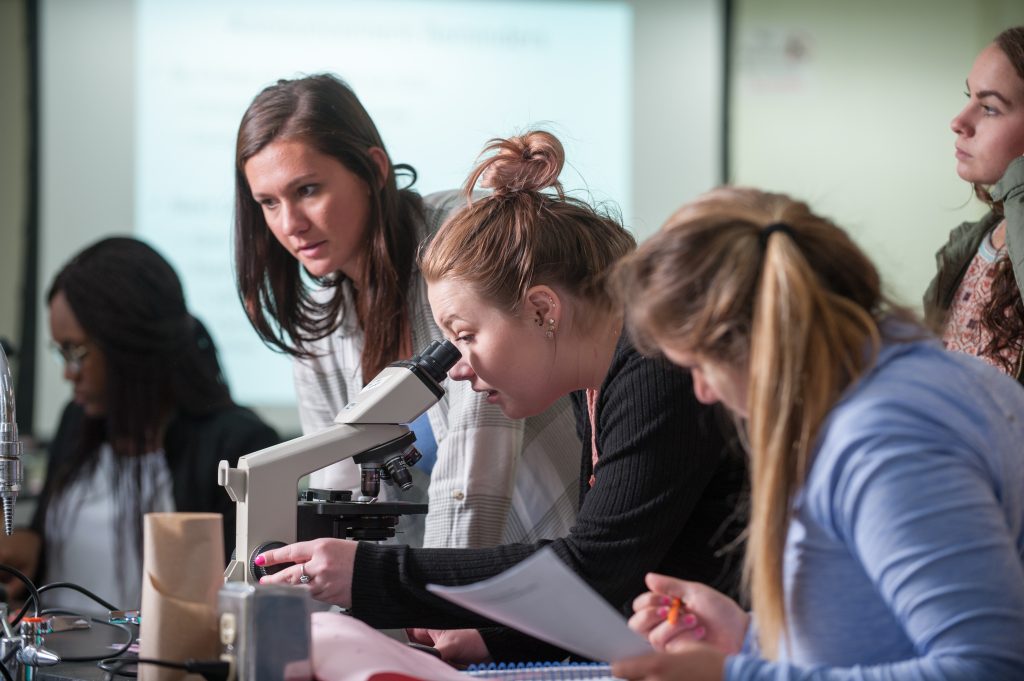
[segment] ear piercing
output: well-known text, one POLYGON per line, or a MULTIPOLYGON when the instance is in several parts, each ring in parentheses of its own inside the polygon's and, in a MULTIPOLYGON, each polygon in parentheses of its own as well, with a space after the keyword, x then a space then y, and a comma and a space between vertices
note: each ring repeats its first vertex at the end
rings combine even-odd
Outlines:
MULTIPOLYGON (((554 318, 547 318, 547 328, 545 332, 545 337, 549 340, 553 340, 555 333, 555 326, 556 322, 554 318)), ((544 326, 544 318, 538 309, 537 314, 537 326, 544 326)), ((554 299, 548 296, 549 307, 553 310, 555 306, 554 299)))

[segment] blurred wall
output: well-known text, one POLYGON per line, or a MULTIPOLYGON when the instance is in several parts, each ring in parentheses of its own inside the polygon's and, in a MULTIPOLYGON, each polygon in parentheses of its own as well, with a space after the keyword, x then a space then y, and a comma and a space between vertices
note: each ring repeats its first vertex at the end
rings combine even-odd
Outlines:
MULTIPOLYGON (((41 54, 40 119, 45 138, 39 155, 42 168, 40 214, 40 294, 57 268, 72 253, 99 236, 97 229, 126 232, 133 224, 134 67, 137 62, 134 0, 40 0, 41 54), (59 100, 74 102, 74 108, 53 104, 59 100)), ((722 133, 723 33, 710 27, 721 25, 722 0, 630 0, 634 10, 631 111, 634 121, 632 172, 632 207, 626 223, 642 238, 654 231, 679 202, 692 198, 720 181, 719 154, 722 133)), ((35 434, 45 438, 55 423, 67 391, 57 364, 41 357, 36 366, 35 434)), ((286 434, 298 431, 294 407, 249 403, 286 434)), ((48 334, 45 310, 39 301, 36 334, 44 345, 48 334)), ((573 78, 573 73, 552 71, 557 80, 573 78)), ((13 301, 19 296, 0 292, 13 301)), ((0 0, 22 4, 27 0, 0 0)))
POLYGON ((24 242, 28 113, 26 96, 27 78, 27 51, 24 14, 25 10, 24 0, 0 0, 0 83, 3 83, 4 93, 0 100, 0 335, 15 344, 19 342, 24 242))
POLYGON ((917 306, 934 270, 934 252, 946 241, 949 231, 963 220, 976 218, 985 210, 955 173, 954 138, 948 123, 965 103, 964 83, 977 53, 1003 28, 1024 23, 1024 3, 1019 0, 900 0, 865 0, 855 3, 814 0, 736 0, 731 131, 731 181, 793 194, 846 228, 877 262, 892 293, 902 302, 917 306))
MULTIPOLYGON (((876 260, 897 299, 916 306, 933 272, 933 254, 956 223, 984 212, 954 173, 953 136, 947 124, 964 102, 964 81, 975 55, 1001 28, 1024 23, 1024 3, 1019 0, 923 0, 840 2, 833 0, 733 0, 734 25, 730 169, 733 182, 793 193, 845 226, 876 260)), ((691 101, 686 83, 673 78, 673 64, 686 57, 682 45, 689 41, 721 41, 721 36, 694 35, 686 27, 687 3, 674 0, 636 0, 636 53, 634 67, 638 88, 648 90, 652 80, 661 86, 658 101, 634 100, 636 139, 634 203, 656 218, 632 225, 643 239, 677 206, 692 197, 678 189, 693 150, 679 140, 690 122, 682 117, 675 128, 659 123, 654 110, 666 104, 695 111, 717 106, 717 102, 691 101)), ((6 88, 0 102, 0 335, 19 340, 27 144, 25 0, 0 0, 0 75, 6 88)), ((718 147, 717 129, 705 131, 707 148, 718 147)), ((718 65, 708 65, 707 78, 722 78, 718 65)))

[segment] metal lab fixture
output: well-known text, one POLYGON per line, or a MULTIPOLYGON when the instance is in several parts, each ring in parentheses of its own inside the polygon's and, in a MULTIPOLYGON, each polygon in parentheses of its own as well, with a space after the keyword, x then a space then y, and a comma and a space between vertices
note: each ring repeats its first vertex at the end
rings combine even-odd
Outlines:
POLYGON ((8 358, 0 346, 0 494, 4 516, 4 531, 7 536, 13 534, 15 504, 23 480, 22 457, 23 446, 18 437, 13 386, 8 358))
POLYGON ((18 624, 19 632, 15 634, 9 622, 7 603, 0 603, 0 624, 2 631, 0 638, 0 658, 8 664, 17 663, 11 677, 21 680, 32 681, 35 668, 53 666, 61 663, 61 657, 45 647, 45 634, 81 629, 88 630, 91 626, 89 619, 83 616, 73 615, 50 615, 34 617, 23 617, 18 624))

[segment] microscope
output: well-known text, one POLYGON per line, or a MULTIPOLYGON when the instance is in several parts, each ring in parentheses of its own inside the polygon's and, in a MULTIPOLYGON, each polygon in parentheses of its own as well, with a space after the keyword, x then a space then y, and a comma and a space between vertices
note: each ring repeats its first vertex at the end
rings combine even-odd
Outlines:
MULTIPOLYGON (((426 505, 376 501, 382 479, 407 489, 412 483, 408 467, 420 458, 413 444, 416 436, 404 425, 416 419, 445 394, 440 384, 462 354, 449 341, 434 341, 424 350, 410 359, 392 363, 365 386, 340 412, 328 428, 240 457, 236 469, 223 459, 218 468, 218 481, 237 505, 235 554, 225 572, 225 583, 240 582, 255 586, 265 571, 253 562, 260 553, 297 541, 322 536, 337 536, 337 533, 318 534, 308 529, 317 516, 330 515, 332 505, 344 507, 349 516, 393 517, 409 511, 402 506, 420 507, 415 512, 426 512, 426 505), (361 498, 353 502, 336 493, 328 493, 328 498, 297 499, 298 479, 314 471, 350 457, 361 467, 361 498)), ((357 538, 381 538, 358 531, 349 534, 357 538)), ((321 521, 321 528, 337 525, 337 520, 321 521)))

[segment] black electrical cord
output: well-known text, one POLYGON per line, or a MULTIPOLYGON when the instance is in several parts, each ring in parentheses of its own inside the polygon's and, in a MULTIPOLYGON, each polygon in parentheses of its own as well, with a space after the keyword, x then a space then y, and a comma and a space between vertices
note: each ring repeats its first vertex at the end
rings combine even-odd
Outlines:
POLYGON ((123 676, 131 678, 137 677, 137 671, 125 671, 125 667, 141 664, 151 664, 155 666, 185 670, 186 668, 185 663, 157 660, 146 658, 110 658, 99 661, 98 667, 107 672, 106 681, 112 681, 115 676, 123 676))
POLYGON ((15 626, 24 615, 30 604, 32 604, 34 616, 38 616, 40 604, 39 595, 39 591, 31 580, 25 574, 13 567, 4 564, 0 564, 0 571, 6 572, 14 576, 24 584, 29 593, 29 598, 15 619, 10 623, 15 626))
POLYGON ((125 668, 137 663, 137 658, 110 657, 99 661, 96 666, 101 670, 107 672, 106 680, 109 681, 116 676, 132 678, 137 678, 137 670, 126 670, 125 668))
POLYGON ((137 671, 125 671, 125 667, 132 665, 145 664, 183 670, 188 672, 202 675, 208 681, 225 681, 229 678, 231 671, 231 665, 228 661, 216 660, 198 660, 190 659, 180 662, 147 658, 110 658, 100 662, 98 666, 103 670, 107 672, 106 681, 113 681, 115 676, 122 676, 133 678, 137 676, 137 671))
MULTIPOLYGON (((135 641, 135 634, 127 625, 109 621, 95 617, 87 617, 91 621, 100 624, 123 630, 128 636, 127 640, 122 643, 120 648, 112 655, 105 653, 100 655, 71 657, 69 656, 61 656, 61 662, 97 662, 107 659, 117 658, 127 652, 135 641)), ((55 608, 43 610, 40 615, 69 615, 86 618, 84 616, 70 610, 55 608)))
MULTIPOLYGON (((39 595, 48 591, 58 589, 67 589, 76 591, 83 594, 108 610, 119 610, 118 607, 108 602, 89 590, 76 584, 69 582, 55 582, 41 586, 34 590, 36 614, 38 614, 39 602, 39 595)), ((31 601, 27 599, 25 603, 11 622, 12 625, 17 625, 25 615, 31 601)))
MULTIPOLYGON (((63 609, 49 609, 40 611, 41 603, 40 594, 57 589, 67 589, 77 591, 109 610, 113 611, 120 609, 82 586, 68 582, 58 582, 36 587, 30 579, 17 569, 0 563, 0 570, 13 575, 25 584, 29 596, 16 616, 10 620, 10 625, 17 627, 31 606, 34 616, 53 614, 67 614, 79 617, 86 617, 79 613, 63 609)), ((128 633, 128 638, 112 657, 107 657, 105 651, 103 655, 71 657, 62 657, 63 662, 91 662, 117 658, 127 652, 135 640, 134 632, 126 625, 94 617, 87 617, 90 621, 120 629, 128 633)), ((9 671, 6 666, 17 651, 12 650, 0 662, 0 673, 3 677, 3 681, 13 681, 9 671)))
MULTIPOLYGON (((121 657, 135 641, 134 633, 127 625, 113 622, 94 617, 88 617, 91 621, 121 629, 129 634, 129 638, 113 656, 107 657, 96 656, 86 657, 62 657, 61 662, 82 662, 97 661, 99 668, 107 672, 107 681, 111 681, 116 676, 136 677, 135 673, 124 671, 124 667, 131 665, 148 664, 184 670, 190 673, 200 674, 209 681, 225 681, 231 674, 231 662, 219 660, 197 660, 191 659, 181 662, 144 658, 129 658, 121 657)), ((68 582, 55 582, 37 588, 28 577, 15 568, 0 563, 0 570, 11 574, 24 583, 30 596, 10 624, 17 627, 31 605, 34 616, 53 614, 67 614, 82 617, 79 613, 57 608, 40 611, 40 593, 61 588, 74 590, 79 592, 111 611, 120 609, 80 585, 68 582)), ((6 665, 15 652, 11 651, 2 661, 0 672, 4 681, 14 681, 6 665)))
POLYGON ((73 590, 83 594, 101 605, 108 610, 120 610, 117 606, 110 603, 93 592, 77 584, 69 582, 54 582, 42 586, 37 589, 40 594, 51 590, 62 588, 73 590))

